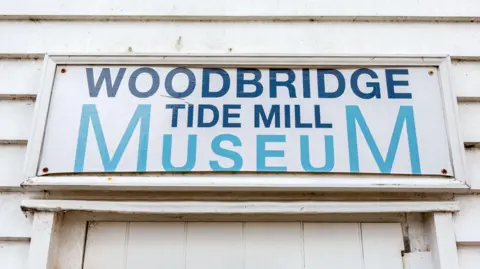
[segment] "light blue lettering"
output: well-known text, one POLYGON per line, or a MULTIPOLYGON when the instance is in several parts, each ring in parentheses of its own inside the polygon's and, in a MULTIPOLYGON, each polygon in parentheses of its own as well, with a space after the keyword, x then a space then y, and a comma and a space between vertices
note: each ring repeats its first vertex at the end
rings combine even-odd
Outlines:
POLYGON ((346 106, 346 115, 348 138, 350 165, 351 172, 359 172, 359 160, 357 138, 357 130, 356 125, 358 124, 365 138, 369 148, 379 168, 382 173, 391 173, 392 167, 398 147, 404 123, 406 126, 407 135, 410 155, 411 168, 413 174, 421 174, 421 170, 416 132, 413 109, 413 106, 401 106, 399 110, 385 160, 382 156, 358 106, 346 106))
POLYGON ((213 152, 219 156, 227 158, 233 161, 233 165, 230 167, 222 167, 218 161, 210 161, 210 166, 213 171, 240 171, 243 165, 243 160, 240 154, 237 152, 227 149, 221 147, 221 143, 224 141, 230 142, 233 146, 237 147, 242 145, 241 141, 237 136, 230 134, 222 134, 215 137, 212 141, 211 147, 213 152))
POLYGON ((137 172, 144 172, 146 168, 149 135, 150 119, 151 105, 144 104, 138 105, 136 110, 129 123, 112 158, 110 156, 102 128, 96 105, 92 104, 84 104, 82 110, 77 145, 74 168, 74 172, 83 172, 85 159, 87 141, 89 130, 89 123, 92 122, 92 126, 94 131, 99 151, 105 172, 114 172, 118 165, 138 123, 140 122, 140 134, 137 159, 137 172))

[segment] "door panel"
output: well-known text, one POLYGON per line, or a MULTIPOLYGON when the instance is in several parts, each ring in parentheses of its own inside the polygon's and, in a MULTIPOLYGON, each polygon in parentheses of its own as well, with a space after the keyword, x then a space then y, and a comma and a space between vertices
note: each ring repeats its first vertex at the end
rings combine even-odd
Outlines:
POLYGON ((401 225, 396 223, 328 223, 278 222, 95 222, 89 224, 85 253, 84 269, 235 269, 399 269, 403 268, 401 253, 403 249, 403 239, 401 225))

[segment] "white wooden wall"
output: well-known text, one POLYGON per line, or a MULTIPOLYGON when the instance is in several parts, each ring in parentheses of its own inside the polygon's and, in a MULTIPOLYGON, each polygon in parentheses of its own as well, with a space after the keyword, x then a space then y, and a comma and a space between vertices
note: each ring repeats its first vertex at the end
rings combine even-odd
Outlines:
MULTIPOLYGON (((42 55, 47 52, 64 53, 115 53, 122 52, 161 53, 170 52, 235 53, 396 54, 447 54, 453 57, 453 87, 458 95, 462 137, 468 147, 467 158, 469 163, 470 183, 475 193, 480 193, 480 146, 480 120, 480 23, 480 5, 477 0, 405 0, 401 1, 371 0, 360 1, 354 0, 271 0, 257 1, 207 0, 203 1, 187 0, 145 0, 141 1, 113 0, 108 1, 20 0, 16 1, 0 1, 0 245, 1 268, 22 269, 28 253, 31 219, 20 213, 19 202, 24 196, 41 194, 24 194, 18 184, 23 180, 22 166, 42 64, 42 55)), ((463 269, 480 268, 480 197, 473 194, 456 197, 462 204, 462 211, 455 217, 461 265, 463 269)))

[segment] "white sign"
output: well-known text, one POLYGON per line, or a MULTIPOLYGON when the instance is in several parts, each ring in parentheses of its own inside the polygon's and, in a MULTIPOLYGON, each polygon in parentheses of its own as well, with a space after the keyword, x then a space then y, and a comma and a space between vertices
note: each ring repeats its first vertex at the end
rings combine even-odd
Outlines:
POLYGON ((386 67, 335 69, 267 68, 241 68, 158 66, 77 66, 59 66, 55 75, 38 173, 125 172, 249 171, 264 172, 310 172, 408 174, 453 176, 439 79, 436 68, 424 67, 386 67))

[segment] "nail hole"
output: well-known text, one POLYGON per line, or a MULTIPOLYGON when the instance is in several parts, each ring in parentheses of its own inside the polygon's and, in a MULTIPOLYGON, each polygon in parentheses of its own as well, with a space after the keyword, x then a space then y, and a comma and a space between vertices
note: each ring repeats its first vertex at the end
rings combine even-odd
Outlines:
POLYGON ((446 169, 442 169, 441 172, 443 174, 447 174, 448 171, 446 169))
POLYGON ((66 73, 66 69, 64 68, 62 68, 61 71, 61 73, 66 73))
POLYGON ((42 169, 43 173, 48 173, 49 169, 46 167, 42 169))
POLYGON ((434 73, 433 71, 429 71, 428 73, 431 77, 434 73))

